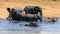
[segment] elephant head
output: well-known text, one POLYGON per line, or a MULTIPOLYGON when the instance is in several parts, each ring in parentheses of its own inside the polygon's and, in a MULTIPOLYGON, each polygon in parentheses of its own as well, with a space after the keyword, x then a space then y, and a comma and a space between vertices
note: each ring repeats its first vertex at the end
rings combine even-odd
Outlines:
POLYGON ((20 18, 20 14, 22 11, 23 10, 18 8, 14 8, 10 9, 12 8, 7 8, 7 10, 9 13, 9 15, 7 19, 14 19, 12 20, 16 19, 15 20, 19 18, 20 18))
POLYGON ((42 8, 39 6, 35 6, 34 9, 35 12, 39 12, 42 18, 42 8))

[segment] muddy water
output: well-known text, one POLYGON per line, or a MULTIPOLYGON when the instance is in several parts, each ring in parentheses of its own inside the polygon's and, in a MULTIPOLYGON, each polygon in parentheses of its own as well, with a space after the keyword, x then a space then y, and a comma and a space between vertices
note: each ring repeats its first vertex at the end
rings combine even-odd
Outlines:
POLYGON ((51 32, 53 34, 54 33, 60 32, 60 19, 58 19, 58 22, 55 22, 53 25, 52 23, 47 24, 47 23, 44 23, 44 22, 41 23, 41 22, 37 24, 39 25, 39 27, 20 26, 19 24, 29 24, 30 22, 23 22, 23 21, 19 22, 18 21, 0 20, 0 33, 2 33, 2 34, 9 34, 10 33, 11 34, 15 33, 15 34, 19 34, 20 32, 21 34, 30 34, 30 32, 32 32, 31 34, 35 33, 34 34, 37 34, 37 33, 40 34, 41 33, 41 34, 44 34, 45 33, 47 34, 48 33, 49 34, 51 32), (4 32, 4 33, 3 32, 4 32), (11 32, 11 33, 10 32, 11 32))
POLYGON ((57 20, 59 21, 53 24, 52 23, 48 24, 43 22, 41 23, 42 22, 38 23, 39 27, 34 27, 24 26, 20 26, 20 24, 29 24, 31 22, 27 22, 19 21, 21 22, 15 21, 4 20, 0 20, 0 30, 32 30, 36 31, 45 30, 60 30, 60 20, 59 22, 60 19, 57 20))

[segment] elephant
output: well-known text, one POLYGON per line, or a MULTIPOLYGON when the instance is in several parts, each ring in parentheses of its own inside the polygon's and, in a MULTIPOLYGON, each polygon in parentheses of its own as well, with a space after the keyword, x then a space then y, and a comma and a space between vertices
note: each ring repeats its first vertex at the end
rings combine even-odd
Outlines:
POLYGON ((42 18, 42 8, 39 6, 32 6, 28 5, 30 6, 25 6, 24 10, 26 14, 38 14, 38 12, 39 12, 42 18))
POLYGON ((28 17, 30 16, 25 16, 21 15, 22 11, 21 7, 20 9, 16 8, 7 8, 8 12, 9 12, 9 16, 6 18, 10 20, 21 21, 36 21, 37 23, 37 19, 38 20, 42 21, 41 17, 37 16, 30 17, 32 16, 28 17))
POLYGON ((50 20, 51 22, 55 22, 57 21, 53 18, 47 18, 52 20, 50 20))
POLYGON ((38 14, 38 11, 40 13, 41 17, 40 16, 41 20, 42 23, 42 8, 39 6, 35 6, 27 5, 29 6, 25 6, 24 10, 27 16, 27 14, 38 14))
POLYGON ((20 20, 21 15, 20 17, 22 11, 21 7, 20 9, 18 8, 7 8, 8 13, 9 11, 9 16, 6 18, 10 20, 10 19, 13 20, 20 20))
POLYGON ((44 22, 49 23, 55 23, 57 21, 55 20, 57 19, 48 17, 46 21, 45 19, 44 22))

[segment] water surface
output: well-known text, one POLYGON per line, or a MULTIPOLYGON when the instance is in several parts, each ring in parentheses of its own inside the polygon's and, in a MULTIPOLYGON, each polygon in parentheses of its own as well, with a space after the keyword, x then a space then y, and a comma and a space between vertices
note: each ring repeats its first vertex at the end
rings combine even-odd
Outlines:
POLYGON ((39 27, 35 27, 23 26, 18 25, 21 24, 29 24, 31 22, 27 22, 19 21, 21 22, 16 21, 12 21, 6 20, 1 19, 0 22, 0 30, 27 30, 40 31, 59 31, 60 29, 60 20, 59 18, 57 23, 56 21, 55 24, 49 23, 51 24, 43 23, 45 22, 40 23, 42 22, 38 23, 39 27))

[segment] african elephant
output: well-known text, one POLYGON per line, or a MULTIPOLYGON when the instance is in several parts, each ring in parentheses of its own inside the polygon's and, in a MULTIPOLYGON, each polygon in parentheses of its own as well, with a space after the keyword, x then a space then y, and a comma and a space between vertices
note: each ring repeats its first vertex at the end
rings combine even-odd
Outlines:
POLYGON ((7 9, 9 13, 9 17, 8 15, 7 19, 16 20, 20 20, 21 19, 21 15, 20 17, 22 10, 21 8, 7 8, 7 9))
POLYGON ((25 6, 24 10, 27 16, 27 14, 38 14, 38 11, 40 13, 41 17, 40 16, 41 20, 42 23, 42 8, 39 6, 34 6, 28 5, 30 6, 25 6))
POLYGON ((37 16, 31 17, 21 15, 22 11, 21 7, 20 9, 16 8, 12 8, 11 10, 11 8, 7 8, 7 9, 9 13, 9 15, 7 19, 9 19, 17 21, 35 21, 39 20, 42 21, 41 17, 37 16))
POLYGON ((39 12, 42 18, 42 8, 38 6, 32 6, 28 5, 30 6, 25 6, 24 10, 26 14, 38 14, 38 12, 39 12))
POLYGON ((54 18, 49 17, 43 21, 47 23, 52 23, 56 22, 56 18, 54 18))

